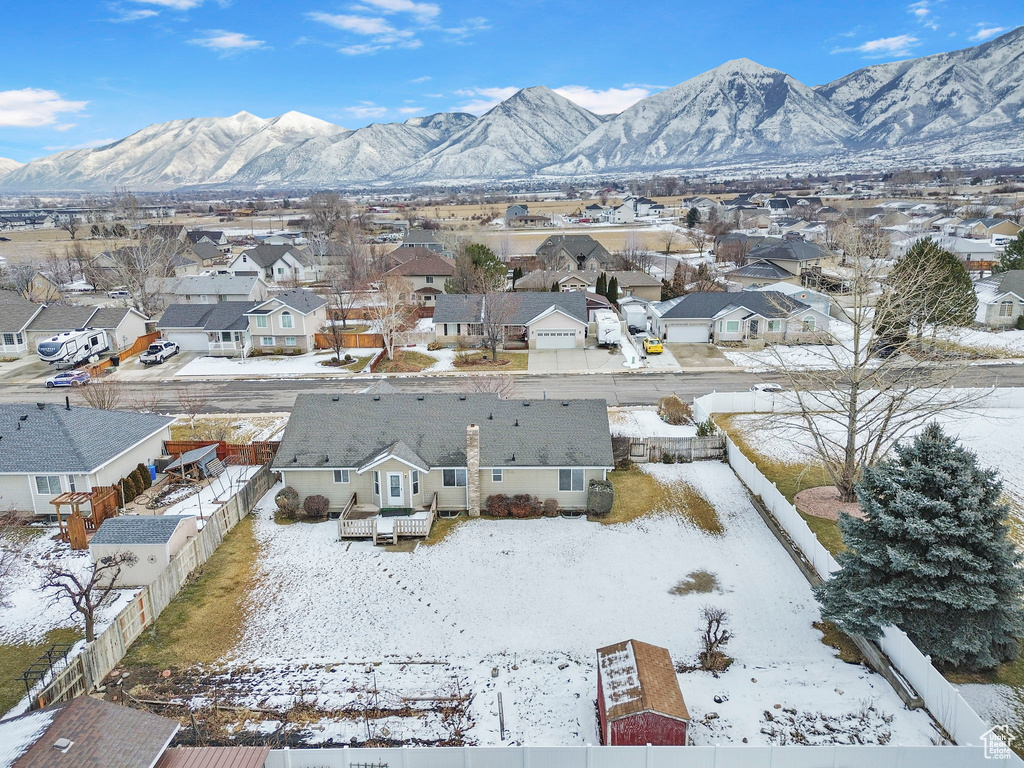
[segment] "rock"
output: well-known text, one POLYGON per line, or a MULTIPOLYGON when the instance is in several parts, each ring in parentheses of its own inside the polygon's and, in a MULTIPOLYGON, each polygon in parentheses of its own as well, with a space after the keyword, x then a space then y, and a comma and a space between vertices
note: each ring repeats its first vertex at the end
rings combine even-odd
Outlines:
POLYGON ((161 677, 165 678, 169 678, 171 675, 171 671, 168 669, 166 669, 161 672, 161 677))
POLYGON ((705 721, 707 721, 719 719, 720 715, 716 712, 710 712, 705 715, 705 721))
POLYGON ((563 670, 569 667, 569 664, 564 662, 558 666, 558 670, 563 670))
POLYGON ((753 683, 757 683, 757 679, 755 678, 751 678, 751 682, 753 683))
POLYGON ((777 703, 773 705, 773 708, 778 710, 782 708, 782 705, 777 703))

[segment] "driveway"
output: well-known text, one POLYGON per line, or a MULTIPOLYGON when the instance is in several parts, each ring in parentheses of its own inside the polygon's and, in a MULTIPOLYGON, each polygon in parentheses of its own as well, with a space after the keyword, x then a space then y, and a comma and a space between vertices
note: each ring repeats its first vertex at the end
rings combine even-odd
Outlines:
POLYGON ((688 343, 688 344, 673 343, 664 345, 666 350, 671 351, 682 368, 708 368, 733 367, 732 363, 716 346, 709 344, 688 343))
POLYGON ((148 366, 143 365, 136 356, 124 362, 117 370, 118 379, 129 381, 157 381, 171 378, 187 363, 202 355, 202 353, 193 351, 182 351, 160 364, 148 366))
POLYGON ((580 372, 599 371, 622 371, 625 359, 619 351, 595 347, 582 349, 542 350, 531 350, 529 354, 528 371, 532 373, 580 372))

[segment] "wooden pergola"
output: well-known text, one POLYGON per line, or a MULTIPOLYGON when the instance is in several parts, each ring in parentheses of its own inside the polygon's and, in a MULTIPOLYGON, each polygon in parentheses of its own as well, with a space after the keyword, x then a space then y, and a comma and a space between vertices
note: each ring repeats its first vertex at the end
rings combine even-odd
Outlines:
POLYGON ((104 520, 117 514, 117 493, 115 488, 103 486, 88 492, 80 491, 65 492, 51 499, 50 503, 55 507, 61 540, 70 542, 72 550, 84 550, 88 547, 87 531, 95 531, 104 520), (71 508, 66 520, 62 513, 62 508, 65 504, 71 508), (89 512, 83 515, 81 508, 85 504, 89 504, 89 512))

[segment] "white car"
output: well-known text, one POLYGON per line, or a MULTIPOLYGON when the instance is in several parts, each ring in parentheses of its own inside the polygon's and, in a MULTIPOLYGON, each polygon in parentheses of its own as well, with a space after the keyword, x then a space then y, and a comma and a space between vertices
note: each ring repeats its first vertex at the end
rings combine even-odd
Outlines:
POLYGON ((176 343, 169 341, 157 341, 152 343, 146 351, 140 355, 140 362, 144 365, 160 364, 180 351, 176 343))
POLYGON ((115 289, 107 292, 108 298, 115 299, 131 299, 131 294, 128 290, 124 289, 115 289))
POLYGON ((784 391, 782 386, 773 382, 763 382, 752 385, 749 390, 754 392, 775 393, 784 391))

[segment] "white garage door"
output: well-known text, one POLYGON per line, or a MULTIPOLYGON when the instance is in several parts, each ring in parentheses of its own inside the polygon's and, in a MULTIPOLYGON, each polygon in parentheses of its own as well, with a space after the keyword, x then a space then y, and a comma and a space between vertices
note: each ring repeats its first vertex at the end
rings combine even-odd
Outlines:
POLYGON ((708 326, 704 324, 671 324, 666 327, 668 342, 685 343, 707 343, 709 339, 709 335, 708 326))
POLYGON ((180 349, 184 351, 200 351, 205 352, 209 351, 209 342, 206 332, 164 332, 164 338, 177 343, 180 349))
POLYGON ((543 331, 537 331, 536 336, 537 343, 536 345, 538 349, 559 349, 576 348, 576 332, 572 330, 547 330, 543 331))

